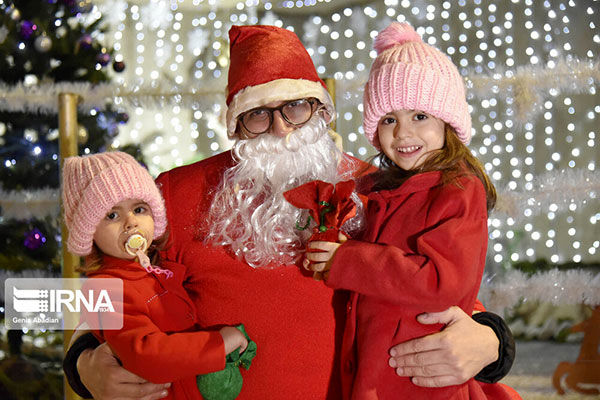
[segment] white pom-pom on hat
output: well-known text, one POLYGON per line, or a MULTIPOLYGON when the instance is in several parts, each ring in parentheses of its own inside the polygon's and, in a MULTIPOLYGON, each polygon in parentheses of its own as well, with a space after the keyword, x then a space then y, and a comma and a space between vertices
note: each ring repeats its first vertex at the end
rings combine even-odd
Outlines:
POLYGON ((377 52, 378 55, 389 48, 409 42, 421 42, 422 39, 412 26, 406 23, 402 23, 394 22, 379 33, 374 42, 374 48, 377 52))

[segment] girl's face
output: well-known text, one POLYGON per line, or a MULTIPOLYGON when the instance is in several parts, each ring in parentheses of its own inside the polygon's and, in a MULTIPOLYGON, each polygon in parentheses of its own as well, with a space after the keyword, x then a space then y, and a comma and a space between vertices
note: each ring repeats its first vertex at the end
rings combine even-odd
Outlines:
POLYGON ((124 259, 132 259, 136 257, 129 254, 125 249, 125 244, 127 240, 132 234, 137 233, 141 234, 151 244, 154 234, 154 222, 150 207, 143 201, 136 199, 129 199, 120 202, 115 205, 100 222, 97 227, 93 238, 95 243, 102 252, 111 256, 124 259))
POLYGON ((443 148, 444 143, 445 123, 439 119, 421 111, 409 110, 395 110, 383 116, 378 123, 378 137, 381 148, 385 155, 399 167, 405 170, 410 170, 418 167, 425 161, 429 152, 443 148))

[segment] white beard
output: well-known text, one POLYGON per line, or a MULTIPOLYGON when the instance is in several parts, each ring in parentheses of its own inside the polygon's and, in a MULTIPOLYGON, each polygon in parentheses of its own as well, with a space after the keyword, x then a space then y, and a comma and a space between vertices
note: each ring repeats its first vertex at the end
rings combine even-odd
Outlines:
POLYGON ((283 138, 267 134, 248 140, 238 140, 232 150, 237 164, 225 171, 221 187, 216 192, 209 211, 209 229, 206 242, 218 246, 227 246, 237 257, 253 267, 277 266, 295 263, 302 254, 310 232, 297 229, 296 223, 304 224, 308 216, 308 211, 298 209, 287 202, 282 194, 286 191, 316 179, 335 184, 345 177, 338 175, 338 165, 344 156, 327 133, 327 126, 321 117, 315 116, 305 125, 283 138))

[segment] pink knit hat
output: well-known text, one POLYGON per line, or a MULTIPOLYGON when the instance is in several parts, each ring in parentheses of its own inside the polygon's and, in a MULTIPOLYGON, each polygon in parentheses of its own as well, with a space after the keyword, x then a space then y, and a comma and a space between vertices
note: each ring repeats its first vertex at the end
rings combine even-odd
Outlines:
POLYGON ((131 155, 121 152, 108 152, 80 157, 70 157, 65 160, 63 168, 63 192, 62 196, 64 208, 65 221, 69 232, 67 243, 68 249, 71 253, 82 256, 89 255, 92 249, 93 237, 98 224, 112 208, 116 203, 130 199, 139 199, 149 204, 154 220, 154 239, 164 234, 167 224, 166 213, 163 199, 155 183, 149 173, 131 155))
POLYGON ((364 91, 364 112, 363 127, 368 140, 379 150, 379 141, 376 134, 378 121, 387 113, 398 109, 423 111, 436 117, 449 124, 456 130, 458 137, 463 143, 468 144, 471 136, 471 120, 466 99, 464 82, 457 68, 447 56, 435 48, 425 43, 409 24, 394 22, 379 33, 375 40, 374 47, 378 54, 371 68, 370 75, 364 91))

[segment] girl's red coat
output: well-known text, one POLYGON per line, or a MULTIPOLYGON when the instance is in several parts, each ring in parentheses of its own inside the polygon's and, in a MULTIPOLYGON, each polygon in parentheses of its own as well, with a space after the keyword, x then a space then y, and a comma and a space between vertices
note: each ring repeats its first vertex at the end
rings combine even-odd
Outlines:
MULTIPOLYGON (((338 248, 333 260, 328 285, 353 292, 347 309, 349 313, 343 340, 342 356, 342 377, 344 398, 361 399, 432 399, 488 399, 481 386, 472 379, 463 385, 432 389, 414 386, 408 378, 399 378, 387 363, 389 350, 393 345, 441 330, 441 325, 421 325, 416 320, 416 316, 424 312, 441 311, 458 304, 468 315, 472 313, 484 269, 487 244, 487 222, 486 195, 482 183, 472 175, 460 177, 457 184, 440 185, 441 172, 437 171, 413 176, 397 189, 370 193, 367 211, 367 229, 361 240, 349 240, 338 248)), ((494 395, 488 398, 512 398, 500 388, 493 388, 494 395)))

